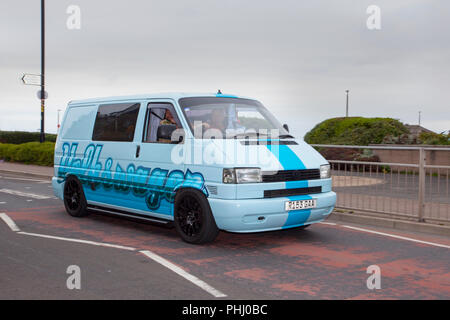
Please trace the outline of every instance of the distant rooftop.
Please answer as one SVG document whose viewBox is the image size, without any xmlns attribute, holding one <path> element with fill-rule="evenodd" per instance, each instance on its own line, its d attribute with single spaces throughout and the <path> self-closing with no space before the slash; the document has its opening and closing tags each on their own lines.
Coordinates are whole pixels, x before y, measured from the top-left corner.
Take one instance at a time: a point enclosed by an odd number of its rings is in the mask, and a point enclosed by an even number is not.
<svg viewBox="0 0 450 320">
<path fill-rule="evenodd" d="M 408 129 L 412 135 L 417 135 L 417 136 L 424 132 L 427 133 L 434 133 L 434 132 L 419 125 L 413 125 L 405 124 L 405 125 Z"/>
</svg>

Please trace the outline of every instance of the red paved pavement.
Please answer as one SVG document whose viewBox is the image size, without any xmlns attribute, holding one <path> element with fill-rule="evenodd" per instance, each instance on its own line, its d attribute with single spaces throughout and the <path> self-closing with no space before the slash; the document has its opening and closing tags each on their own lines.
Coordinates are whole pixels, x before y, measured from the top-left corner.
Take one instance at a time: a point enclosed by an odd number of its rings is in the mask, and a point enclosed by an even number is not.
<svg viewBox="0 0 450 320">
<path fill-rule="evenodd" d="M 182 242 L 174 230 L 95 214 L 83 219 L 72 218 L 65 213 L 62 205 L 7 212 L 24 231 L 105 242 L 135 247 L 141 250 L 150 250 L 181 266 L 187 271 L 201 278 L 220 290 L 222 283 L 237 289 L 251 289 L 254 293 L 278 299 L 423 299 L 450 299 L 450 250 L 357 231 L 337 226 L 319 224 L 302 231 L 297 229 L 258 234 L 234 234 L 222 232 L 215 243 L 204 246 L 194 246 Z M 382 273 L 382 289 L 373 291 L 366 288 L 367 267 L 373 264 L 379 265 Z M 450 245 L 450 240 L 436 236 L 420 235 L 421 240 Z M 415 235 L 393 231 L 382 231 L 410 237 Z"/>
</svg>

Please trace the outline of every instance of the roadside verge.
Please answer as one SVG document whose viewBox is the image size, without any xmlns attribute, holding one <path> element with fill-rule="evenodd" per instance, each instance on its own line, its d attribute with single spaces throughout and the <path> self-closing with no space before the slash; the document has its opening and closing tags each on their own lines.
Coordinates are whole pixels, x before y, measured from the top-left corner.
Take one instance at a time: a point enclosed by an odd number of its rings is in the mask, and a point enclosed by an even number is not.
<svg viewBox="0 0 450 320">
<path fill-rule="evenodd" d="M 29 165 L 17 163 L 5 162 L 0 162 L 0 173 L 7 174 L 17 174 L 24 175 L 29 177 L 33 177 L 45 179 L 51 179 L 53 176 L 53 171 L 54 171 L 53 167 L 40 166 L 36 165 Z"/>
</svg>

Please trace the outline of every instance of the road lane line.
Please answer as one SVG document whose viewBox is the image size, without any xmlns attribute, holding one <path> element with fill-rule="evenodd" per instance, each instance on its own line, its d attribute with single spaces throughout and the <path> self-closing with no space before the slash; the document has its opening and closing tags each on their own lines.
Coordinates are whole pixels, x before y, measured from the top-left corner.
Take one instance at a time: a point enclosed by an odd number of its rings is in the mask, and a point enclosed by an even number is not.
<svg viewBox="0 0 450 320">
<path fill-rule="evenodd" d="M 33 179 L 25 178 L 20 178 L 5 176 L 0 176 L 0 178 L 4 179 L 13 180 L 29 181 L 33 182 L 42 183 L 50 184 L 51 182 L 52 181 L 42 180 Z"/>
<path fill-rule="evenodd" d="M 6 214 L 4 213 L 0 213 L 0 217 L 9 227 L 12 231 L 16 232 L 20 231 L 20 230 L 13 220 Z"/>
<path fill-rule="evenodd" d="M 2 188 L 4 189 L 0 189 L 0 192 L 18 196 L 36 199 L 42 200 L 51 198 L 51 196 L 43 195 L 36 194 L 23 192 L 15 190 Z"/>
<path fill-rule="evenodd" d="M 194 276 L 188 273 L 181 268 L 167 260 L 156 254 L 147 250 L 143 250 L 139 252 L 156 262 L 166 267 L 177 274 L 191 282 L 205 291 L 217 298 L 227 297 L 227 295 L 212 287 L 205 282 Z"/>
<path fill-rule="evenodd" d="M 322 224 L 336 226 L 337 224 L 336 223 L 326 222 L 319 222 L 319 224 Z"/>
<path fill-rule="evenodd" d="M 48 235 L 32 233 L 24 232 L 18 232 L 18 234 L 45 238 L 59 240 L 78 243 L 87 244 L 98 246 L 108 247 L 126 250 L 132 251 L 136 251 L 136 248 L 106 243 L 97 242 L 93 241 L 77 239 L 68 238 L 52 236 Z"/>
<path fill-rule="evenodd" d="M 342 225 L 345 228 L 347 228 L 364 232 L 366 232 L 385 236 L 414 242 L 434 246 L 450 249 L 450 246 L 442 244 L 425 241 L 415 239 L 396 235 L 380 232 L 372 230 L 355 227 L 352 226 Z"/>
</svg>

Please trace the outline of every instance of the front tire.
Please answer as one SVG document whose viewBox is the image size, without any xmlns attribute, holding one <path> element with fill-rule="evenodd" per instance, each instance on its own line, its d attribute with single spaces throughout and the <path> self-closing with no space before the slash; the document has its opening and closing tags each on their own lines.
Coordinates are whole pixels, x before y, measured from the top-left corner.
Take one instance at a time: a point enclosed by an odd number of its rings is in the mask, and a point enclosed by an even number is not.
<svg viewBox="0 0 450 320">
<path fill-rule="evenodd" d="M 74 217 L 82 217 L 86 216 L 90 213 L 87 209 L 87 204 L 83 189 L 81 184 L 77 178 L 73 176 L 69 176 L 66 180 L 64 187 L 64 203 L 66 210 L 68 214 Z"/>
<path fill-rule="evenodd" d="M 193 189 L 183 189 L 178 191 L 175 198 L 174 213 L 174 224 L 177 231 L 181 238 L 186 242 L 193 244 L 202 244 L 212 242 L 217 237 L 219 230 L 216 224 L 208 202 L 204 194 L 197 190 Z"/>
</svg>

